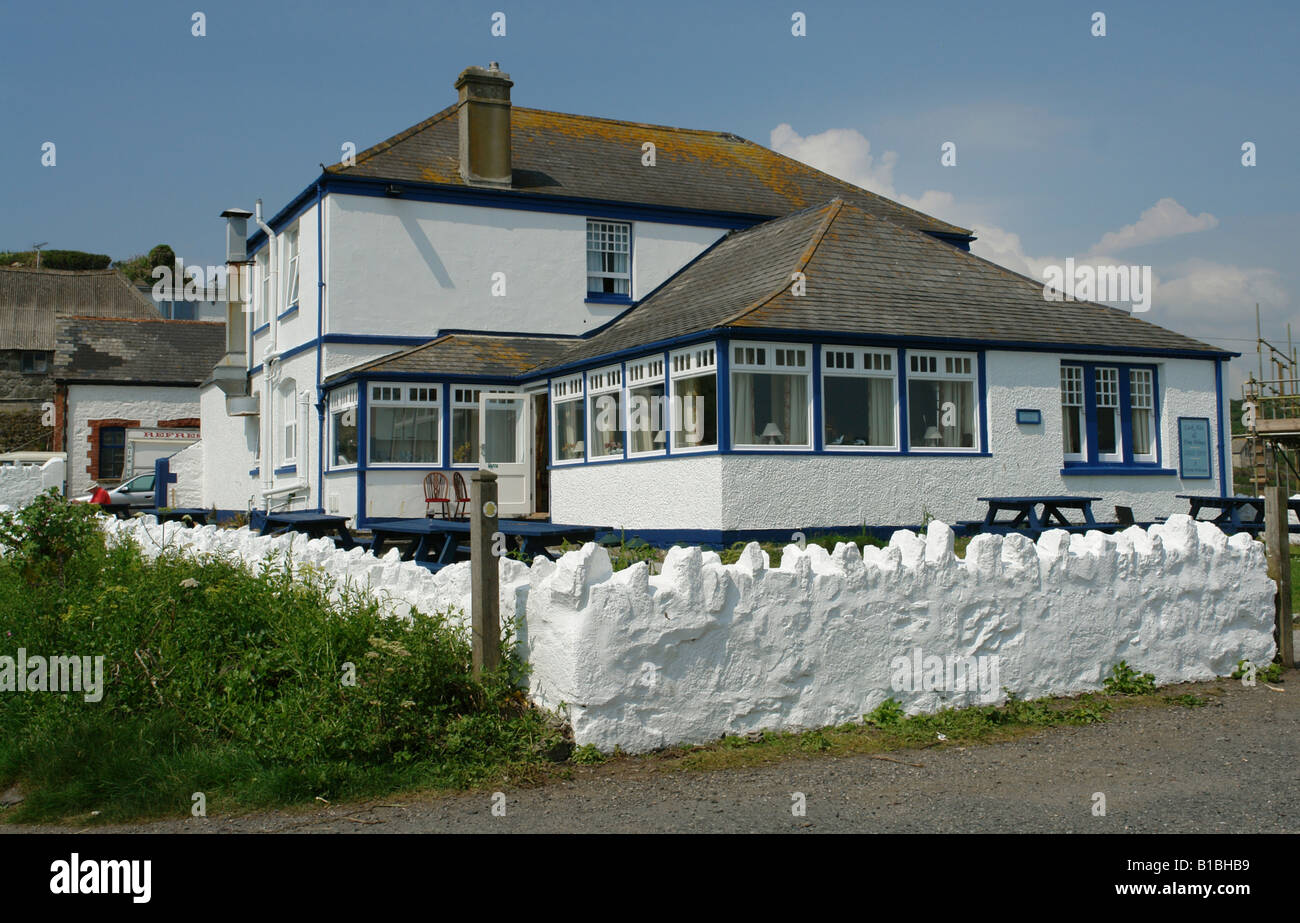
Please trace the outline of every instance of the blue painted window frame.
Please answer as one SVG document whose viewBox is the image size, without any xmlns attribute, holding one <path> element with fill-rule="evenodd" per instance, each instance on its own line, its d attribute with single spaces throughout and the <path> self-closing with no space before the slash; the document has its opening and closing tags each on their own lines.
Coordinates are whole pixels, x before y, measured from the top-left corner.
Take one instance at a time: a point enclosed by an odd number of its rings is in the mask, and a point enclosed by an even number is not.
<svg viewBox="0 0 1300 923">
<path fill-rule="evenodd" d="M 1062 474 L 1154 473 L 1158 474 L 1175 473 L 1163 467 L 1164 456 L 1161 435 L 1161 419 L 1162 405 L 1160 388 L 1159 367 L 1155 364 L 1089 360 L 1062 359 L 1058 365 L 1082 367 L 1083 375 L 1086 459 L 1082 460 L 1063 459 Z M 1098 411 L 1096 395 L 1096 372 L 1097 368 L 1116 368 L 1118 376 L 1121 451 L 1119 459 L 1103 460 L 1098 455 Z M 1142 460 L 1134 458 L 1130 375 L 1132 370 L 1150 371 L 1152 378 L 1152 437 L 1154 452 L 1154 460 Z"/>
</svg>

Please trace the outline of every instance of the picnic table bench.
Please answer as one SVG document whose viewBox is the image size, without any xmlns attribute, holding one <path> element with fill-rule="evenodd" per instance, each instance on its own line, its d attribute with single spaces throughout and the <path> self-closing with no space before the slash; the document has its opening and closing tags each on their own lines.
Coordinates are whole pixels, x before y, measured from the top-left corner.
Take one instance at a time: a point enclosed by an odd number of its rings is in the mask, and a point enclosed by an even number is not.
<svg viewBox="0 0 1300 923">
<path fill-rule="evenodd" d="M 972 530 L 995 534 L 1022 533 L 1035 540 L 1045 531 L 1052 529 L 1063 529 L 1069 532 L 1084 532 L 1092 530 L 1109 531 L 1116 528 L 1115 524 L 1096 522 L 1091 505 L 1103 498 L 1095 497 L 1054 495 L 1043 496 L 980 497 L 976 499 L 988 505 L 985 519 L 964 522 L 960 524 Z M 1071 521 L 1066 515 L 1067 510 L 1077 511 L 1082 517 L 1082 522 Z M 1002 513 L 1011 513 L 1011 518 L 998 518 Z"/>
<path fill-rule="evenodd" d="M 336 544 L 345 550 L 354 547 L 357 543 L 347 526 L 348 516 L 310 512 L 269 512 L 264 514 L 264 520 L 259 534 L 266 535 L 274 535 L 289 531 L 296 531 L 307 535 L 311 538 L 322 538 L 333 534 L 336 538 Z"/>
<path fill-rule="evenodd" d="M 411 542 L 402 557 L 436 570 L 468 554 L 467 545 L 471 525 L 469 521 L 424 518 L 412 519 L 370 520 L 366 524 L 373 536 L 370 552 L 380 556 L 387 545 L 401 541 Z M 534 520 L 510 520 L 500 519 L 496 529 L 512 541 L 511 550 L 519 549 L 528 559 L 545 552 L 546 547 L 567 540 L 582 542 L 593 540 L 597 531 L 604 531 L 604 527 L 559 524 Z"/>
<path fill-rule="evenodd" d="M 1265 529 L 1265 500 L 1261 497 L 1248 496 L 1186 495 L 1175 495 L 1189 501 L 1191 518 L 1211 522 L 1227 531 L 1231 529 L 1257 535 Z M 1288 510 L 1300 516 L 1300 499 L 1289 498 L 1287 502 Z M 1206 511 L 1216 512 L 1213 518 L 1202 520 L 1200 514 Z M 1300 531 L 1300 525 L 1289 523 L 1289 531 Z"/>
</svg>

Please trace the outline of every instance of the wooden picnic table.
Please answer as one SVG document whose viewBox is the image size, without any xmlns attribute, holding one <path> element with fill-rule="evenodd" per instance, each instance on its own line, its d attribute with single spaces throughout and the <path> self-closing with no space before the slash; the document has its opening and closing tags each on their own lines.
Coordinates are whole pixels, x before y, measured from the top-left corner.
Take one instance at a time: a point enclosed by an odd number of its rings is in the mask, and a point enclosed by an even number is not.
<svg viewBox="0 0 1300 923">
<path fill-rule="evenodd" d="M 984 521 L 974 523 L 981 531 L 999 534 L 1022 532 L 1035 539 L 1049 529 L 1060 528 L 1074 532 L 1096 529 L 1105 531 L 1114 527 L 1110 524 L 1097 524 L 1092 511 L 1092 503 L 1103 499 L 1098 497 L 1056 495 L 1046 496 L 981 497 L 976 499 L 989 505 Z M 1066 510 L 1078 511 L 1082 516 L 1083 523 L 1072 522 L 1065 514 Z M 998 519 L 1000 513 L 1013 513 L 1011 519 Z"/>
<path fill-rule="evenodd" d="M 402 557 L 436 569 L 454 562 L 470 534 L 470 521 L 430 518 L 408 519 L 370 520 L 365 524 L 374 537 L 369 549 L 374 555 L 381 555 L 386 545 L 398 541 L 412 541 Z M 510 550 L 518 549 L 528 558 L 544 553 L 547 546 L 566 539 L 581 542 L 593 540 L 597 531 L 604 531 L 604 527 L 559 524 L 536 520 L 514 520 L 500 519 L 496 528 L 511 541 Z"/>
<path fill-rule="evenodd" d="M 1202 521 L 1209 521 L 1220 527 L 1257 534 L 1263 530 L 1265 523 L 1265 498 L 1252 496 L 1180 495 L 1175 496 L 1189 501 L 1191 518 Z M 1300 515 L 1300 499 L 1288 499 L 1288 509 Z M 1207 511 L 1216 511 L 1215 517 L 1205 520 L 1200 520 L 1200 513 Z"/>
<path fill-rule="evenodd" d="M 310 512 L 267 512 L 261 531 L 261 535 L 279 534 L 286 531 L 296 531 L 307 535 L 311 538 L 321 538 L 333 534 L 337 536 L 337 545 L 346 550 L 357 544 L 347 525 L 348 516 Z"/>
</svg>

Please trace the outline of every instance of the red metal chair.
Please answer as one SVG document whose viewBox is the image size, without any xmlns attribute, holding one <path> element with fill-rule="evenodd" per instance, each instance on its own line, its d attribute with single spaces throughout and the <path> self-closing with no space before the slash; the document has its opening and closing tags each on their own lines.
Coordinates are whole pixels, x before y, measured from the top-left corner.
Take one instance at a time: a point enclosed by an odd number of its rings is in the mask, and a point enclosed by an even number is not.
<svg viewBox="0 0 1300 923">
<path fill-rule="evenodd" d="M 426 505 L 426 517 L 437 516 L 437 509 L 430 510 L 436 503 L 441 505 L 443 518 L 450 518 L 449 504 L 451 500 L 447 476 L 440 472 L 430 472 L 424 479 L 424 494 Z"/>
<path fill-rule="evenodd" d="M 453 480 L 455 492 L 455 504 L 454 518 L 459 519 L 464 516 L 471 498 L 465 479 L 461 473 L 458 471 L 453 473 Z"/>
</svg>

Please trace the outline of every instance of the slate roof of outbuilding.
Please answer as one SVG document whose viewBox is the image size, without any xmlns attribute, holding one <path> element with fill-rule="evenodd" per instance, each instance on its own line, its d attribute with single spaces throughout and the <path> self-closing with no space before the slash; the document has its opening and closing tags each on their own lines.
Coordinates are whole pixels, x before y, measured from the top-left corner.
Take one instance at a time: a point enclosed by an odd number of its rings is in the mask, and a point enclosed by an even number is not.
<svg viewBox="0 0 1300 923">
<path fill-rule="evenodd" d="M 371 375 L 396 374 L 463 374 L 489 377 L 512 378 L 531 369 L 553 364 L 573 342 L 574 338 L 509 336 L 458 333 L 441 336 L 429 342 L 331 376 L 330 381 L 363 373 Z"/>
<path fill-rule="evenodd" d="M 56 349 L 56 328 L 58 315 L 122 317 L 160 320 L 161 316 L 153 303 L 116 269 L 77 271 L 38 269 L 27 267 L 0 267 L 0 349 L 52 350 Z"/>
<path fill-rule="evenodd" d="M 64 317 L 59 319 L 58 341 L 55 355 L 54 378 L 64 382 L 196 386 L 208 377 L 225 352 L 226 332 L 224 322 L 88 317 Z"/>
<path fill-rule="evenodd" d="M 836 200 L 727 236 L 627 312 L 589 337 L 569 344 L 558 364 L 567 364 L 713 329 L 730 328 L 733 336 L 758 328 L 839 333 L 868 337 L 936 338 L 1010 344 L 1043 344 L 1045 349 L 1075 346 L 1082 350 L 1103 347 L 1135 350 L 1231 353 L 1143 320 L 1127 311 L 1091 302 L 1048 302 L 1041 283 L 928 236 L 883 220 L 843 200 Z M 796 296 L 791 289 L 795 271 L 806 276 L 806 294 Z"/>
<path fill-rule="evenodd" d="M 909 227 L 968 239 L 970 231 L 924 214 L 853 185 L 731 133 L 678 128 L 513 106 L 511 110 L 512 192 L 722 212 L 757 217 L 780 217 L 839 195 L 869 212 Z M 356 155 L 355 165 L 336 164 L 325 169 L 328 174 L 405 182 L 466 185 L 459 171 L 459 119 L 455 105 Z M 656 166 L 642 165 L 642 145 L 647 141 L 656 144 Z"/>
</svg>

